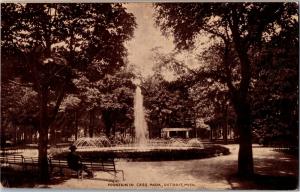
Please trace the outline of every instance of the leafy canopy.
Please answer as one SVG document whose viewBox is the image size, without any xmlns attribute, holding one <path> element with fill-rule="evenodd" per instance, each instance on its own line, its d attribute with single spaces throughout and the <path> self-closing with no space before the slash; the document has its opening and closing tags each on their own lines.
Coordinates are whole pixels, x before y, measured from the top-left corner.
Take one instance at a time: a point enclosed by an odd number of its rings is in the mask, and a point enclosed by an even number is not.
<svg viewBox="0 0 300 192">
<path fill-rule="evenodd" d="M 49 82 L 57 78 L 61 75 L 65 76 L 64 69 L 69 68 L 86 71 L 86 75 L 91 79 L 100 77 L 107 73 L 113 72 L 124 64 L 124 58 L 127 53 L 124 42 L 132 37 L 134 28 L 136 25 L 134 16 L 126 11 L 122 4 L 73 4 L 1 4 L 2 20 L 1 24 L 2 30 L 2 43 L 1 45 L 3 58 L 11 57 L 18 58 L 16 64 L 21 70 L 21 75 L 30 77 L 35 71 L 23 69 L 27 60 L 27 65 L 33 65 L 32 60 L 37 63 L 36 67 L 39 72 L 37 79 L 38 81 Z"/>
</svg>

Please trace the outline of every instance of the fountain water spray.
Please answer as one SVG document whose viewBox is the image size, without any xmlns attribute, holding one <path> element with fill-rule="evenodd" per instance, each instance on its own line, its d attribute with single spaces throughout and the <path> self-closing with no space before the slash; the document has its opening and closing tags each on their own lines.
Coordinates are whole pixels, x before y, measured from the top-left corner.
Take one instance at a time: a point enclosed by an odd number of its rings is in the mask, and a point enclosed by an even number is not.
<svg viewBox="0 0 300 192">
<path fill-rule="evenodd" d="M 136 91 L 134 99 L 134 121 L 135 133 L 136 143 L 141 146 L 145 146 L 147 142 L 148 133 L 147 124 L 145 119 L 145 115 L 143 103 L 143 97 L 139 83 L 137 83 Z"/>
</svg>

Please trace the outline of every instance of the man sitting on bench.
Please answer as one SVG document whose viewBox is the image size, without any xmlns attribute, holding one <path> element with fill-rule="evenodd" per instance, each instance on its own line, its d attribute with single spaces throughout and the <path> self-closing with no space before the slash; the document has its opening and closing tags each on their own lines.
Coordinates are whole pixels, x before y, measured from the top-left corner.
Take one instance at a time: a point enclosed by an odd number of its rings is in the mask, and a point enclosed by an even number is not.
<svg viewBox="0 0 300 192">
<path fill-rule="evenodd" d="M 93 177 L 93 173 L 89 170 L 88 170 L 86 166 L 82 164 L 80 155 L 79 155 L 75 152 L 77 148 L 73 145 L 69 146 L 70 152 L 67 157 L 67 160 L 69 168 L 76 171 L 80 173 L 82 173 L 82 171 L 85 171 L 88 175 L 89 177 Z"/>
</svg>

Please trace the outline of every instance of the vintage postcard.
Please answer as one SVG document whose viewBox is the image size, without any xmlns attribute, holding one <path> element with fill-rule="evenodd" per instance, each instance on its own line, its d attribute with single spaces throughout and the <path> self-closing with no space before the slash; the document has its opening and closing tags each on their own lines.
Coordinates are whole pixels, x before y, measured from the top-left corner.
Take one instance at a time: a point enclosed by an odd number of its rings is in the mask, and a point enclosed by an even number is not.
<svg viewBox="0 0 300 192">
<path fill-rule="evenodd" d="M 95 189 L 216 190 L 252 189 L 267 190 L 294 190 L 298 188 L 299 170 L 298 148 L 299 144 L 299 3 L 294 1 L 270 2 L 167 2 L 117 2 L 29 3 L 1 3 L 1 149 L 0 153 L 1 173 L 1 188 Z"/>
</svg>

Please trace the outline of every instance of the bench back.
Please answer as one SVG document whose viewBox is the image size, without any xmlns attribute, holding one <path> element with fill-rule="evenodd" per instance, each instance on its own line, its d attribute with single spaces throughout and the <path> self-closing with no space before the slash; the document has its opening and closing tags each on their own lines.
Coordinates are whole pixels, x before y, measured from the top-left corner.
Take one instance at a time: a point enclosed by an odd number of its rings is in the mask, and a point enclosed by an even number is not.
<svg viewBox="0 0 300 192">
<path fill-rule="evenodd" d="M 21 155 L 10 155 L 6 156 L 0 156 L 0 160 L 1 164 L 22 164 L 24 161 L 24 157 Z"/>
<path fill-rule="evenodd" d="M 82 164 L 86 166 L 87 166 L 87 168 L 92 170 L 99 171 L 105 171 L 114 172 L 116 171 L 114 159 L 100 159 L 100 160 L 96 162 L 88 161 L 82 161 Z M 52 167 L 69 168 L 68 163 L 66 160 L 52 159 L 50 159 L 50 166 Z"/>
<path fill-rule="evenodd" d="M 36 165 L 39 163 L 38 158 L 39 157 L 25 157 L 22 155 L 7 155 L 5 156 L 0 156 L 0 163 L 3 164 L 23 164 L 21 165 L 25 164 Z"/>
<path fill-rule="evenodd" d="M 59 167 L 68 168 L 68 162 L 66 160 L 54 159 L 50 158 L 49 161 L 50 166 Z"/>
<path fill-rule="evenodd" d="M 83 162 L 83 164 L 90 168 L 90 169 L 95 170 L 103 171 L 114 172 L 116 171 L 114 159 L 101 159 L 96 162 Z"/>
<path fill-rule="evenodd" d="M 28 164 L 38 164 L 38 157 L 23 157 L 23 163 Z"/>
</svg>

